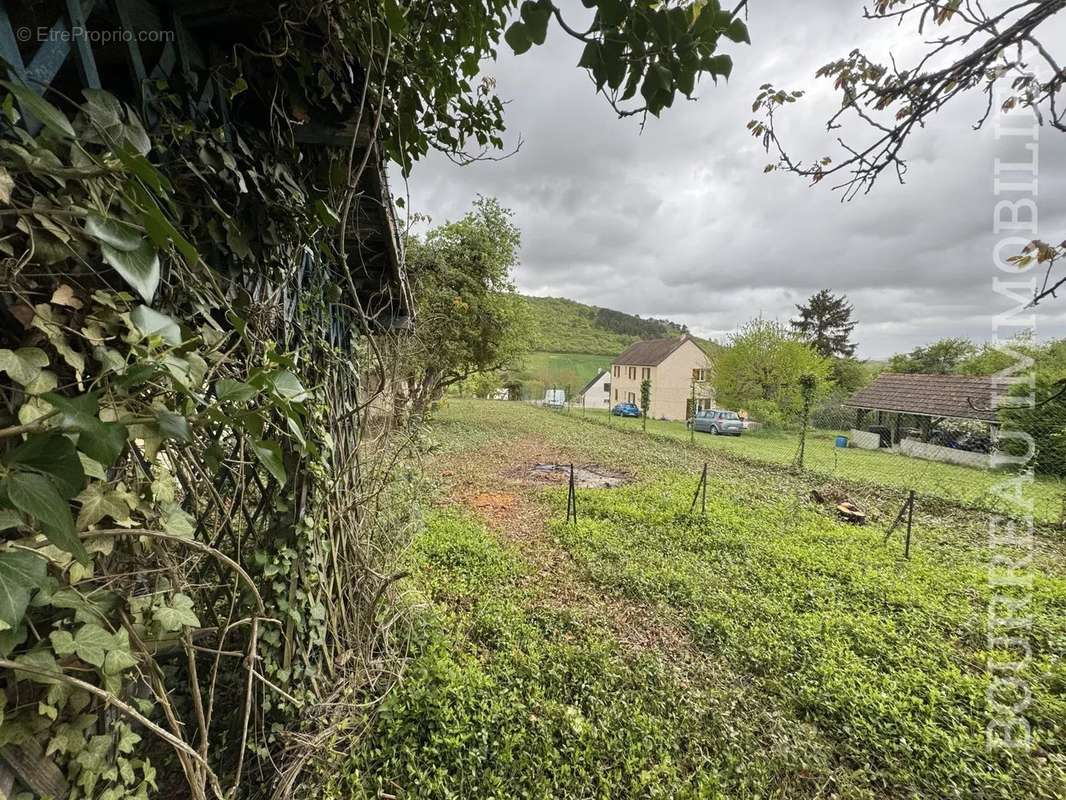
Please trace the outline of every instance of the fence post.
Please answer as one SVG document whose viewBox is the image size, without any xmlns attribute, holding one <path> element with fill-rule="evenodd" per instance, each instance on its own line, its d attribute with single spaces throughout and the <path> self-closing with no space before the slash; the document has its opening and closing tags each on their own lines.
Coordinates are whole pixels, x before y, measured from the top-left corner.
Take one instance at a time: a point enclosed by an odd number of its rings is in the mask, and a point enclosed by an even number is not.
<svg viewBox="0 0 1066 800">
<path fill-rule="evenodd" d="M 577 524 L 576 490 L 574 466 L 571 462 L 570 469 L 567 503 L 567 515 L 566 520 L 569 524 L 572 518 L 574 524 Z"/>
<path fill-rule="evenodd" d="M 699 501 L 702 494 L 702 506 L 701 511 L 705 516 L 706 506 L 706 489 L 708 465 L 705 461 L 690 507 L 690 513 L 694 512 L 697 501 Z"/>
</svg>

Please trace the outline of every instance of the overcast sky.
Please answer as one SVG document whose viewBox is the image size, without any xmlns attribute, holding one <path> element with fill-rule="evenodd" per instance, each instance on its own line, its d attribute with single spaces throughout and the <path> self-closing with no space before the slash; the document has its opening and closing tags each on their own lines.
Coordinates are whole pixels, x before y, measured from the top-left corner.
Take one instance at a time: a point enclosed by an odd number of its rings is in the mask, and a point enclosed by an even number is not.
<svg viewBox="0 0 1066 800">
<path fill-rule="evenodd" d="M 782 119 L 782 134 L 804 158 L 834 152 L 823 123 L 835 101 L 827 81 L 814 81 L 815 69 L 857 47 L 906 62 L 916 43 L 913 33 L 885 22 L 863 21 L 861 0 L 751 0 L 751 47 L 723 41 L 735 62 L 729 85 L 702 80 L 695 103 L 681 99 L 641 131 L 636 120 L 618 120 L 576 64 L 582 46 L 551 26 L 546 44 L 516 58 L 503 43 L 499 62 L 485 65 L 505 102 L 509 141 L 524 140 L 520 153 L 507 160 L 457 167 L 437 156 L 418 164 L 408 183 L 411 208 L 431 215 L 435 223 L 462 216 L 477 194 L 493 195 L 513 210 L 524 240 L 516 282 L 523 293 L 559 297 L 687 324 L 697 334 L 720 339 L 755 314 L 787 321 L 797 304 L 822 287 L 849 296 L 859 323 L 855 335 L 861 357 L 880 358 L 946 336 L 966 336 L 983 342 L 995 335 L 994 318 L 1011 304 L 993 291 L 992 247 L 1003 234 L 994 234 L 993 162 L 1029 160 L 1020 139 L 995 139 L 991 129 L 973 133 L 971 126 L 981 112 L 979 96 L 950 108 L 908 143 L 910 170 L 904 187 L 886 175 L 870 194 L 843 205 L 828 187 L 809 188 L 798 176 L 762 173 L 769 159 L 745 128 L 760 83 L 811 92 Z M 1039 134 L 1039 236 L 1055 243 L 1066 237 L 1066 135 L 1045 127 Z M 1066 335 L 1066 297 L 1037 308 L 1036 330 L 1041 339 Z M 586 13 L 576 2 L 570 18 L 581 21 Z"/>
</svg>

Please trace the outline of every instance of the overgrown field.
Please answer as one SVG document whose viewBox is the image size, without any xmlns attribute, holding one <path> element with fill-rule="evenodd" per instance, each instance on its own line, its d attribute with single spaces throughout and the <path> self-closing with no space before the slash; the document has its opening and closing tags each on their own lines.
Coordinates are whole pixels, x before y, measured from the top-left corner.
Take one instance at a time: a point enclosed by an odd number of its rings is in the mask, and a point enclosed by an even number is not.
<svg viewBox="0 0 1066 800">
<path fill-rule="evenodd" d="M 988 649 L 989 588 L 988 514 L 943 504 L 918 509 L 911 560 L 903 560 L 898 539 L 882 544 L 883 526 L 899 497 L 731 457 L 729 453 L 621 432 L 519 404 L 462 401 L 443 408 L 433 429 L 438 451 L 428 467 L 440 483 L 439 495 L 411 555 L 411 600 L 425 604 L 407 673 L 377 714 L 334 788 L 339 797 L 553 798 L 1060 798 L 1066 795 L 1066 674 L 1061 658 L 1066 632 L 1066 550 L 1056 529 L 1037 527 L 1024 585 L 1006 591 L 1025 601 L 1025 638 L 1033 656 L 1014 676 L 1026 692 L 998 691 L 998 701 L 1021 701 L 1033 735 L 1027 751 L 987 749 L 989 664 L 1015 661 L 1019 653 Z M 566 486 L 534 477 L 535 461 L 602 465 L 634 479 L 622 488 L 578 490 L 579 523 L 564 524 Z M 847 526 L 809 497 L 813 488 L 863 501 L 874 521 L 866 527 Z M 706 516 L 688 512 L 698 467 L 710 457 L 712 466 Z"/>
</svg>

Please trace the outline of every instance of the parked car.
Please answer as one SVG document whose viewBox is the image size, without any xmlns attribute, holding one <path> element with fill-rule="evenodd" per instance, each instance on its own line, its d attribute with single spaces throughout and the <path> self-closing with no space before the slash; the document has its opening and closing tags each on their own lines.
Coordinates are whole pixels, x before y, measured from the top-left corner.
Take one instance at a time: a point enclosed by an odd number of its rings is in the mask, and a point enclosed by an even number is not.
<svg viewBox="0 0 1066 800">
<path fill-rule="evenodd" d="M 545 394 L 544 404 L 550 408 L 561 409 L 566 405 L 566 392 L 561 389 L 548 389 Z"/>
<path fill-rule="evenodd" d="M 624 417 L 641 417 L 641 412 L 639 408 L 636 404 L 628 402 L 623 402 L 615 405 L 611 411 L 612 415 Z"/>
<path fill-rule="evenodd" d="M 744 422 L 736 412 L 723 410 L 704 410 L 696 413 L 690 424 L 697 431 L 707 432 L 713 435 L 731 435 L 740 436 L 744 429 Z"/>
</svg>

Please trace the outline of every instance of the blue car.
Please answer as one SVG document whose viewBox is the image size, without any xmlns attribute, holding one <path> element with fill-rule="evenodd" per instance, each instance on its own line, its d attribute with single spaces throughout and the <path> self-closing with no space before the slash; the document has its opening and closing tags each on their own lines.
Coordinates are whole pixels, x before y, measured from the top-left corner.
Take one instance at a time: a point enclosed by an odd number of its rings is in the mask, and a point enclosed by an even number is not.
<svg viewBox="0 0 1066 800">
<path fill-rule="evenodd" d="M 615 404 L 611 411 L 612 415 L 624 417 L 635 417 L 639 418 L 641 416 L 641 412 L 639 408 L 636 404 L 628 402 Z"/>
</svg>

